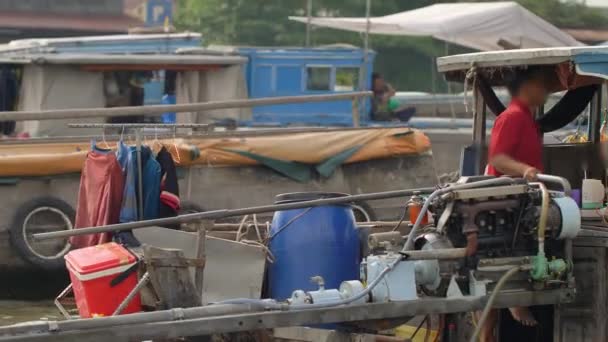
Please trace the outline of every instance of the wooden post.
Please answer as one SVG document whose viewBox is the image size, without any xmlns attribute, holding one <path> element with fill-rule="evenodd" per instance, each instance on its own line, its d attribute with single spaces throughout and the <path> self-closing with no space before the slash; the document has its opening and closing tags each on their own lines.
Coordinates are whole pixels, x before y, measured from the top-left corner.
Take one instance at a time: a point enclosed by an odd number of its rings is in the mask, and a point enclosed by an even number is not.
<svg viewBox="0 0 608 342">
<path fill-rule="evenodd" d="M 196 259 L 204 265 L 205 259 L 205 248 L 206 234 L 207 230 L 212 230 L 213 228 L 214 221 L 210 220 L 203 220 L 195 222 L 197 234 L 196 255 Z M 202 300 L 203 287 L 203 283 L 204 267 L 197 267 L 195 271 L 195 285 L 199 294 L 201 294 L 201 298 Z"/>
<path fill-rule="evenodd" d="M 200 306 L 202 302 L 201 293 L 196 288 L 192 281 L 191 275 L 188 267 L 195 266 L 202 268 L 203 264 L 201 264 L 196 260 L 190 260 L 186 259 L 182 251 L 174 249 L 165 249 L 144 245 L 144 258 L 153 288 L 160 300 L 160 305 L 161 309 L 182 308 Z"/>
</svg>

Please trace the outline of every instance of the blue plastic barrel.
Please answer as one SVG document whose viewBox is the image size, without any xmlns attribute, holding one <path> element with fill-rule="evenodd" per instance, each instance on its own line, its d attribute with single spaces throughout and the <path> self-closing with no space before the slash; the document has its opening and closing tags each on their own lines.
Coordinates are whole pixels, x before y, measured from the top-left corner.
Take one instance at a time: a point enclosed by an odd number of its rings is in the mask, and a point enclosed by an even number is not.
<svg viewBox="0 0 608 342">
<path fill-rule="evenodd" d="M 317 290 L 318 286 L 309 280 L 314 276 L 322 276 L 325 281 L 325 289 L 338 288 L 342 281 L 359 279 L 360 247 L 358 234 L 352 208 L 348 205 L 330 205 L 316 207 L 275 212 L 271 226 L 269 248 L 275 258 L 274 263 L 269 264 L 268 273 L 268 289 L 270 297 L 279 300 L 284 300 L 290 297 L 293 291 L 297 289 L 310 290 Z M 335 193 L 308 192 L 283 194 L 276 197 L 276 203 L 286 203 L 325 198 L 346 196 L 345 194 Z"/>
</svg>

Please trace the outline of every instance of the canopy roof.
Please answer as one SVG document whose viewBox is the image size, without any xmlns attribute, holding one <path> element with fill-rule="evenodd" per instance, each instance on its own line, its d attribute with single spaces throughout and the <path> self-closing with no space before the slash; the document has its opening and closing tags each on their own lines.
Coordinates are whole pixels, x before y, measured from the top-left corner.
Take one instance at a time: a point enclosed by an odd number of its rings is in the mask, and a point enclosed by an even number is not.
<svg viewBox="0 0 608 342">
<path fill-rule="evenodd" d="M 430 36 L 442 40 L 483 51 L 519 48 L 530 48 L 568 46 L 578 46 L 583 45 L 571 36 L 537 16 L 515 2 L 490 2 L 486 3 L 451 3 L 437 4 L 413 10 L 380 17 L 370 17 L 370 33 L 377 34 L 416 36 Z M 359 32 L 366 32 L 366 18 L 333 17 L 316 17 L 311 19 L 311 23 L 316 26 Z M 308 19 L 304 17 L 290 17 L 291 20 L 307 23 Z"/>
<path fill-rule="evenodd" d="M 557 65 L 565 63 L 569 63 L 574 67 L 574 71 L 579 75 L 596 77 L 608 79 L 608 46 L 591 46 L 587 47 L 570 47 L 514 50 L 484 52 L 456 55 L 437 58 L 437 63 L 438 71 L 449 74 L 463 74 L 473 66 L 479 69 L 497 69 L 531 65 Z"/>
</svg>

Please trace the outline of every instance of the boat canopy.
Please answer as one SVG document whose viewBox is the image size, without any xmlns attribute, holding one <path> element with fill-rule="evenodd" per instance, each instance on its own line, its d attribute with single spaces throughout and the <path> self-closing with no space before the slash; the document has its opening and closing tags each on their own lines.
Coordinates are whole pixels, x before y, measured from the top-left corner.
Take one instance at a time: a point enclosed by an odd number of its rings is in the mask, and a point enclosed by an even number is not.
<svg viewBox="0 0 608 342">
<path fill-rule="evenodd" d="M 564 96 L 548 111 L 538 119 L 542 132 L 549 132 L 562 128 L 577 117 L 586 108 L 604 80 L 608 80 L 608 47 L 597 46 L 593 47 L 574 47 L 530 49 L 484 52 L 458 55 L 438 58 L 437 62 L 438 70 L 444 73 L 447 80 L 474 84 L 487 106 L 495 115 L 499 115 L 506 108 L 496 95 L 492 87 L 505 85 L 505 81 L 515 70 L 533 65 L 544 66 L 549 89 L 554 92 L 567 90 Z"/>
<path fill-rule="evenodd" d="M 378 34 L 408 36 L 427 36 L 479 50 L 487 51 L 500 49 L 552 47 L 559 46 L 579 46 L 583 45 L 571 36 L 513 1 L 502 2 L 450 3 L 436 4 L 412 10 L 379 17 L 369 17 L 369 33 Z M 317 26 L 356 32 L 365 32 L 368 28 L 368 20 L 364 17 L 357 18 L 349 17 L 316 17 L 312 18 L 302 17 L 289 17 L 292 20 Z"/>
<path fill-rule="evenodd" d="M 604 79 L 608 79 L 608 46 L 595 46 L 591 47 L 571 47 L 527 49 L 471 53 L 437 58 L 437 65 L 438 71 L 444 73 L 449 80 L 464 81 L 467 72 L 473 67 L 479 70 L 486 70 L 487 74 L 492 73 L 488 80 L 500 81 L 501 76 L 506 70 L 533 65 L 547 65 L 566 66 L 577 75 Z M 497 73 L 494 71 L 502 71 Z"/>
</svg>

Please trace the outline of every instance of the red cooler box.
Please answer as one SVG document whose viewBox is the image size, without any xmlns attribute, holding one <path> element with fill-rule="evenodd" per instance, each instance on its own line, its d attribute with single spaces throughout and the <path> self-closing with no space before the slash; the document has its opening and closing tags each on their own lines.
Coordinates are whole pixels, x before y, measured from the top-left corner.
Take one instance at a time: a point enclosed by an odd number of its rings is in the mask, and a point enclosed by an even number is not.
<svg viewBox="0 0 608 342">
<path fill-rule="evenodd" d="M 86 318 L 97 316 L 111 316 L 115 310 L 137 284 L 137 272 L 133 272 L 115 286 L 111 286 L 112 281 L 136 263 L 137 259 L 127 250 L 118 244 L 112 242 L 71 251 L 65 257 L 67 268 L 69 272 L 78 310 L 81 317 Z M 141 301 L 138 294 L 123 311 L 123 314 L 132 313 L 141 311 Z"/>
</svg>

